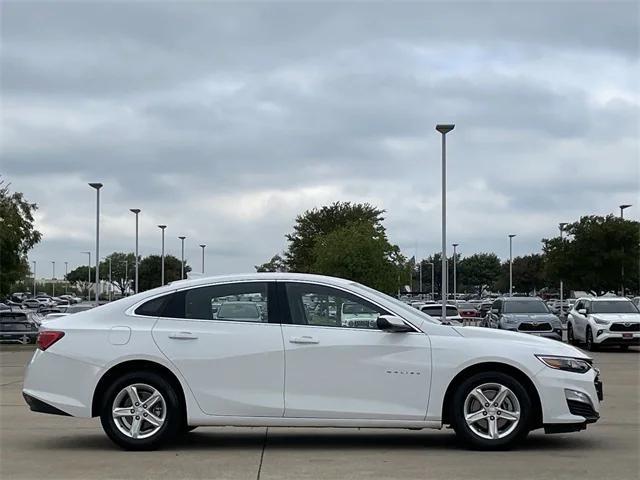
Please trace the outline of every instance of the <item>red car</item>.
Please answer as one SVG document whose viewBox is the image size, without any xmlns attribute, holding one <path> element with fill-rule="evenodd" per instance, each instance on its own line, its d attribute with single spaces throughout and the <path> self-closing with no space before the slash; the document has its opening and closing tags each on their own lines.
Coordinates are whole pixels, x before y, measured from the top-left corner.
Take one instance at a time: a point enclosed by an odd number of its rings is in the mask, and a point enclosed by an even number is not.
<svg viewBox="0 0 640 480">
<path fill-rule="evenodd" d="M 466 319 L 474 319 L 479 317 L 479 312 L 473 304 L 469 303 L 458 303 L 458 312 L 460 316 Z"/>
</svg>

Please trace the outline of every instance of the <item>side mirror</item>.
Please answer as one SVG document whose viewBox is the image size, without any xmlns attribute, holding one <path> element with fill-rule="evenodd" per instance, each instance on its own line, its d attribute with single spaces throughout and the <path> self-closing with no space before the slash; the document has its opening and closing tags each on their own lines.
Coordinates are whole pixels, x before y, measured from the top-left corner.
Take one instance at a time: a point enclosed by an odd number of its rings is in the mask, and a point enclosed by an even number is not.
<svg viewBox="0 0 640 480">
<path fill-rule="evenodd" d="M 414 331 L 413 328 L 408 325 L 400 318 L 396 316 L 388 315 L 380 315 L 377 319 L 377 325 L 378 329 L 389 332 L 397 333 L 402 332 L 409 332 Z"/>
<path fill-rule="evenodd" d="M 580 309 L 576 311 L 578 312 L 578 313 L 585 316 L 587 315 L 587 310 L 583 308 Z"/>
<path fill-rule="evenodd" d="M 497 308 L 491 308 L 491 313 L 496 314 L 500 313 L 499 312 L 499 309 Z"/>
</svg>

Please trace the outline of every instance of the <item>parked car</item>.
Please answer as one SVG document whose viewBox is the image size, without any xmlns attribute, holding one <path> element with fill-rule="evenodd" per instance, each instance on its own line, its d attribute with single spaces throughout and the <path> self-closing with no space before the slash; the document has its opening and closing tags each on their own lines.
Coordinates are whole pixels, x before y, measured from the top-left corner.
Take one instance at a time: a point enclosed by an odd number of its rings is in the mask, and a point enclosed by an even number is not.
<svg viewBox="0 0 640 480">
<path fill-rule="evenodd" d="M 20 343 L 22 344 L 35 343 L 41 319 L 41 318 L 31 312 L 21 311 L 12 311 L 2 310 L 0 313 L 0 342 L 7 343 Z"/>
<path fill-rule="evenodd" d="M 640 345 L 640 309 L 631 301 L 622 297 L 587 297 L 578 299 L 568 316 L 567 329 L 568 342 L 574 344 L 585 342 L 587 350 L 595 350 L 599 346 L 613 345 L 625 349 L 633 345 Z"/>
<path fill-rule="evenodd" d="M 457 308 L 455 305 L 446 305 L 446 320 L 447 324 L 451 325 L 462 326 L 463 322 L 463 318 L 461 317 Z M 442 313 L 442 305 L 434 304 L 429 305 L 425 305 L 420 308 L 420 311 L 427 314 L 432 317 L 437 321 L 441 321 Z"/>
<path fill-rule="evenodd" d="M 26 369 L 22 393 L 32 411 L 84 417 L 100 417 L 107 436 L 126 450 L 154 450 L 188 428 L 200 425 L 339 427 L 439 428 L 450 424 L 462 440 L 476 448 L 492 449 L 508 447 L 523 439 L 531 429 L 544 428 L 547 433 L 578 431 L 598 420 L 603 387 L 591 360 L 583 351 L 566 344 L 512 332 L 443 325 L 393 298 L 351 281 L 314 275 L 283 273 L 263 273 L 193 279 L 177 282 L 83 312 L 44 323 L 38 338 L 38 347 Z M 368 328 L 349 328 L 329 317 L 314 317 L 306 306 L 312 297 L 326 304 L 357 303 L 377 313 L 376 325 Z M 211 318 L 212 300 L 257 293 L 267 305 L 265 318 Z"/>
<path fill-rule="evenodd" d="M 11 308 L 10 306 L 4 303 L 0 302 L 0 310 L 10 310 Z"/>
<path fill-rule="evenodd" d="M 459 302 L 457 305 L 458 312 L 460 316 L 464 319 L 477 319 L 479 316 L 479 312 L 474 304 L 469 302 Z"/>
<path fill-rule="evenodd" d="M 34 298 L 29 298 L 24 300 L 23 299 L 22 306 L 23 308 L 32 309 L 40 309 L 43 305 L 43 303 Z"/>
<path fill-rule="evenodd" d="M 491 309 L 484 322 L 484 326 L 506 330 L 516 331 L 545 337 L 557 340 L 562 340 L 562 324 L 559 318 L 551 312 L 546 304 L 539 297 L 501 297 L 494 301 Z"/>
</svg>

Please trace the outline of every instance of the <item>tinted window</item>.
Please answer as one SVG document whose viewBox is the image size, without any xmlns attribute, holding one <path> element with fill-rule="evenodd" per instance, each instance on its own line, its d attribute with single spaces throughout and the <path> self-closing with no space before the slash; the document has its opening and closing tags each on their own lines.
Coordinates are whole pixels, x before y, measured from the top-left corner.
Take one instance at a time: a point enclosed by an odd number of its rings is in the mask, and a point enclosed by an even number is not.
<svg viewBox="0 0 640 480">
<path fill-rule="evenodd" d="M 591 313 L 638 313 L 638 309 L 632 302 L 628 301 L 592 301 L 592 306 Z"/>
<path fill-rule="evenodd" d="M 170 295 L 166 295 L 148 301 L 142 305 L 137 308 L 134 313 L 138 315 L 149 316 L 162 316 L 162 312 L 169 296 Z M 77 313 L 85 309 L 81 307 L 70 307 L 67 311 L 67 313 Z"/>
<path fill-rule="evenodd" d="M 192 319 L 252 322 L 269 322 L 268 283 L 263 282 L 230 283 L 190 289 L 176 293 L 169 304 L 164 316 Z"/>
<path fill-rule="evenodd" d="M 549 313 L 549 310 L 546 304 L 542 301 L 523 301 L 514 300 L 512 301 L 505 301 L 503 308 L 503 313 Z"/>
<path fill-rule="evenodd" d="M 441 317 L 442 311 L 442 305 L 434 305 L 432 306 L 428 306 L 422 307 L 421 311 L 433 317 Z M 447 306 L 446 309 L 446 316 L 449 317 L 458 315 L 458 311 L 455 307 Z"/>
<path fill-rule="evenodd" d="M 388 312 L 350 293 L 329 287 L 314 284 L 294 283 L 286 283 L 286 290 L 293 324 L 324 326 L 369 329 L 377 329 L 377 317 Z"/>
</svg>

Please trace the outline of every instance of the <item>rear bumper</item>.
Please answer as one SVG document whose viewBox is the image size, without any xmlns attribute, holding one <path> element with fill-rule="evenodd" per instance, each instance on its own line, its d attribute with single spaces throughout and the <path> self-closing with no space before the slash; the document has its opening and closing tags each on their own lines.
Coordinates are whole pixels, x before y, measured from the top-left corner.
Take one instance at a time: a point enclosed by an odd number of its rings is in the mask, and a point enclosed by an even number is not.
<svg viewBox="0 0 640 480">
<path fill-rule="evenodd" d="M 23 396 L 31 411 L 42 413 L 57 415 L 69 416 L 71 415 L 61 410 L 38 399 L 24 392 L 23 391 Z"/>
<path fill-rule="evenodd" d="M 10 343 L 31 344 L 35 343 L 38 333 L 37 329 L 36 331 L 21 331 L 23 332 L 8 331 L 0 332 L 0 342 L 6 343 Z"/>
</svg>

